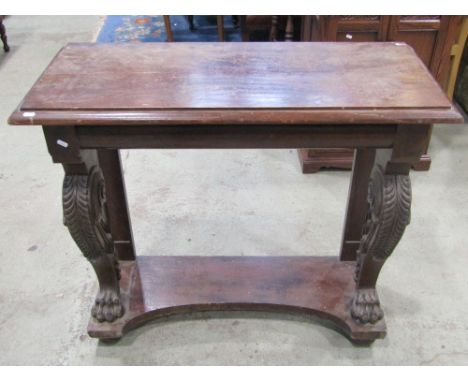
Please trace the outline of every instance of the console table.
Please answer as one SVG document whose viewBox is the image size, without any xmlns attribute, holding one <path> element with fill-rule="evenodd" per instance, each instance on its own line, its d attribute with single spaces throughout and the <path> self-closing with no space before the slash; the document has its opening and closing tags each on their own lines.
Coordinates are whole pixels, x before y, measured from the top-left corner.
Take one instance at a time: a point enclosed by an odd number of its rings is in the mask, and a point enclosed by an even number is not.
<svg viewBox="0 0 468 382">
<path fill-rule="evenodd" d="M 156 317 L 182 312 L 206 310 L 252 310 L 305 312 L 319 316 L 354 341 L 368 343 L 385 335 L 386 329 L 376 287 L 377 278 L 385 261 L 392 253 L 410 220 L 411 192 L 409 170 L 424 151 L 432 123 L 461 123 L 461 117 L 411 48 L 403 43 L 182 43 L 174 44 L 69 44 L 61 50 L 8 121 L 17 125 L 42 125 L 48 149 L 53 160 L 64 167 L 63 202 L 64 222 L 77 245 L 93 266 L 99 282 L 99 290 L 92 309 L 88 332 L 93 338 L 119 338 L 126 331 Z M 229 257 L 159 256 L 155 247 L 154 256 L 136 257 L 118 149 L 305 148 L 356 148 L 341 250 L 338 258 L 314 256 L 255 256 Z"/>
</svg>

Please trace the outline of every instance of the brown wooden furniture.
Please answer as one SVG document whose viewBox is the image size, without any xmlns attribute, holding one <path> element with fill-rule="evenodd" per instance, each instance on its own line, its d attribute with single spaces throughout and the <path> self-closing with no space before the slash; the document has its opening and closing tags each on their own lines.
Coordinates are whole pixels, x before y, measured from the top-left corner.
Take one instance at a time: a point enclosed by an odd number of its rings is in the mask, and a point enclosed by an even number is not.
<svg viewBox="0 0 468 382">
<path fill-rule="evenodd" d="M 170 16 L 168 15 L 163 15 L 164 22 L 166 31 L 167 38 L 167 42 L 172 42 L 174 41 L 173 36 L 170 19 Z"/>
<path fill-rule="evenodd" d="M 165 15 L 163 16 L 167 37 L 167 42 L 172 42 L 174 41 L 173 34 L 171 26 L 170 17 L 169 15 Z M 216 15 L 217 21 L 217 26 L 219 41 L 223 42 L 225 38 L 224 31 L 224 16 L 220 15 L 218 15 L 217 17 Z M 189 25 L 190 30 L 194 30 L 193 17 L 194 16 L 186 16 L 188 17 Z"/>
<path fill-rule="evenodd" d="M 447 93 L 450 99 L 453 99 L 456 83 L 459 72 L 460 66 L 464 52 L 465 46 L 467 45 L 468 37 L 468 16 L 464 16 L 462 24 L 458 38 L 456 42 L 452 47 L 451 53 L 452 59 L 450 70 L 450 74 L 447 87 Z"/>
<path fill-rule="evenodd" d="M 241 33 L 242 41 L 246 42 L 250 41 L 252 32 L 256 32 L 261 31 L 269 34 L 269 40 L 271 40 L 272 32 L 274 25 L 273 16 L 265 15 L 258 15 L 260 16 L 252 15 L 240 15 L 239 18 Z"/>
<path fill-rule="evenodd" d="M 10 48 L 7 42 L 7 37 L 5 27 L 3 23 L 3 20 L 4 16 L 0 16 L 0 38 L 3 44 L 3 48 L 5 52 L 9 52 Z"/>
<path fill-rule="evenodd" d="M 468 113 L 468 16 L 465 18 L 462 30 L 461 37 L 457 43 L 458 47 L 458 52 L 461 56 L 458 61 L 453 65 L 457 65 L 459 68 L 459 72 L 457 78 L 452 80 L 455 84 L 455 94 L 454 96 L 457 102 L 467 115 Z"/>
<path fill-rule="evenodd" d="M 294 29 L 293 16 L 280 16 L 272 15 L 274 16 L 262 15 L 261 16 L 255 15 L 247 15 L 239 16 L 242 37 L 242 41 L 251 41 L 251 32 L 257 32 L 261 31 L 268 32 L 268 38 L 261 41 L 280 41 L 279 35 L 280 28 L 284 23 L 284 29 L 280 30 L 285 34 L 281 33 L 283 40 L 285 41 L 293 41 L 294 37 Z"/>
<path fill-rule="evenodd" d="M 304 16 L 302 22 L 302 41 L 346 41 L 350 42 L 377 41 L 404 41 L 413 47 L 420 58 L 426 65 L 438 83 L 452 95 L 454 91 L 449 89 L 449 81 L 452 53 L 451 49 L 455 43 L 460 30 L 462 16 Z M 298 151 L 302 169 L 304 173 L 313 173 L 318 171 L 322 168 L 331 168 L 351 169 L 354 154 L 352 150 L 303 149 Z M 414 165 L 415 170 L 429 170 L 431 159 L 426 150 L 419 162 Z M 426 145 L 429 146 L 429 139 Z"/>
<path fill-rule="evenodd" d="M 94 268 L 100 285 L 88 330 L 91 336 L 102 338 L 119 338 L 125 331 L 156 317 L 194 310 L 260 310 L 311 313 L 323 318 L 354 341 L 368 343 L 385 335 L 385 326 L 376 287 L 377 278 L 385 261 L 391 254 L 409 222 L 411 197 L 409 170 L 424 150 L 432 123 L 461 122 L 461 117 L 410 48 L 402 43 L 355 43 L 246 43 L 110 44 L 68 44 L 55 58 L 10 118 L 10 124 L 42 125 L 48 149 L 54 162 L 62 164 L 65 172 L 63 187 L 64 222 L 78 246 Z M 295 148 L 300 147 L 356 148 L 340 258 L 274 256 L 248 257 L 159 257 L 157 247 L 153 257 L 136 257 L 133 242 L 118 149 L 275 148 Z M 178 59 L 190 55 L 189 61 Z"/>
</svg>

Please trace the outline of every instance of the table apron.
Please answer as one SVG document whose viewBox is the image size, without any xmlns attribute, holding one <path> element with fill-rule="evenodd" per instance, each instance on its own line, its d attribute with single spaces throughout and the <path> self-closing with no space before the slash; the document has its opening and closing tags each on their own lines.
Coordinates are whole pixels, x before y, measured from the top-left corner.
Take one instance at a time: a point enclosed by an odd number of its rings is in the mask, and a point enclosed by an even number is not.
<svg viewBox="0 0 468 382">
<path fill-rule="evenodd" d="M 157 148 L 176 149 L 208 149 L 237 148 L 242 149 L 263 148 L 267 149 L 306 148 L 384 148 L 392 146 L 397 129 L 397 125 L 315 125 L 311 126 L 295 125 L 278 125 L 274 126 L 254 125 L 237 125 L 205 126 L 76 126 L 76 133 L 81 148 L 90 149 L 100 148 L 119 149 Z"/>
</svg>

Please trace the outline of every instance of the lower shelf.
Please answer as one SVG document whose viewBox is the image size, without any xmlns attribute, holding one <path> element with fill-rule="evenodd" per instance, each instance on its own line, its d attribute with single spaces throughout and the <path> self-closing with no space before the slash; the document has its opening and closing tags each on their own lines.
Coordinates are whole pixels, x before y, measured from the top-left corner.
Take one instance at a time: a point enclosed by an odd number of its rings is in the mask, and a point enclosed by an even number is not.
<svg viewBox="0 0 468 382">
<path fill-rule="evenodd" d="M 335 258 L 325 257 L 225 257 L 181 256 L 157 256 L 153 257 L 138 257 L 136 262 L 121 262 L 121 288 L 125 311 L 124 316 L 111 323 L 100 323 L 92 318 L 88 327 L 89 336 L 106 339 L 118 339 L 127 331 L 155 318 L 173 314 L 197 311 L 226 311 L 230 310 L 245 311 L 299 312 L 312 314 L 330 322 L 334 328 L 340 331 L 353 341 L 360 342 L 372 341 L 385 336 L 385 324 L 383 320 L 373 325 L 360 325 L 353 321 L 348 310 L 355 285 L 353 277 L 356 262 L 341 262 Z"/>
</svg>

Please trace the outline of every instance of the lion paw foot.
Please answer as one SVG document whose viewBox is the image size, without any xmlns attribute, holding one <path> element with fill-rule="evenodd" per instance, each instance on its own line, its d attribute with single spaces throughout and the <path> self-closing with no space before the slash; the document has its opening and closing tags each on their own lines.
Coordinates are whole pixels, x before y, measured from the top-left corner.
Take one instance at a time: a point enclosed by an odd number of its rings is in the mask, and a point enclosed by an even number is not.
<svg viewBox="0 0 468 382">
<path fill-rule="evenodd" d="M 380 303 L 375 289 L 358 289 L 355 293 L 352 303 L 351 310 L 351 315 L 354 320 L 361 324 L 368 324 L 366 323 L 374 324 L 383 318 L 383 312 L 380 306 Z"/>
<path fill-rule="evenodd" d="M 112 322 L 123 315 L 124 311 L 123 307 L 121 303 L 119 294 L 112 290 L 104 290 L 99 292 L 96 298 L 95 303 L 92 309 L 92 316 L 100 322 L 106 321 L 108 322 Z"/>
</svg>

